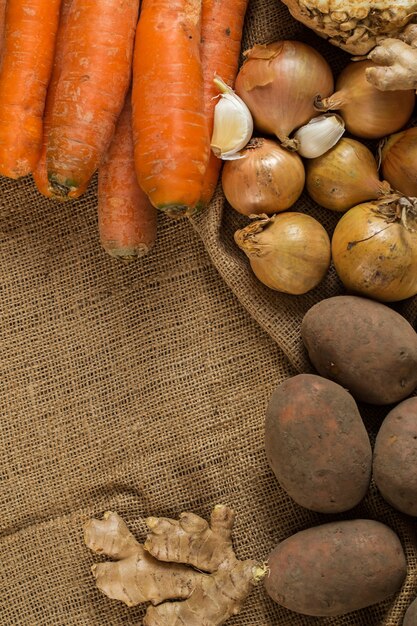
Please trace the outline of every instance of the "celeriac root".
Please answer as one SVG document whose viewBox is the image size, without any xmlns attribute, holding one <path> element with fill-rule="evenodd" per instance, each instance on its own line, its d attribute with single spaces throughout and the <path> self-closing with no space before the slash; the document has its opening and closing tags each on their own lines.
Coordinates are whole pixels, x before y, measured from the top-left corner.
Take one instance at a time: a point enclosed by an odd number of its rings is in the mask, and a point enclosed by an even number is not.
<svg viewBox="0 0 417 626">
<path fill-rule="evenodd" d="M 382 90 L 399 90 L 412 89 L 417 90 L 417 25 L 411 24 L 404 29 L 400 39 L 387 38 L 378 45 L 368 54 L 367 58 L 377 64 L 377 67 L 367 68 L 366 73 L 367 79 L 378 88 Z"/>
<path fill-rule="evenodd" d="M 293 17 L 312 29 L 319 35 L 325 38 L 331 43 L 351 54 L 358 55 L 368 54 L 371 49 L 387 37 L 398 38 L 406 25 L 412 20 L 417 8 L 416 0 L 404 0 L 397 2 L 390 0 L 282 0 L 287 6 Z"/>
<path fill-rule="evenodd" d="M 84 537 L 86 545 L 95 552 L 110 557 L 115 561 L 95 564 L 92 568 L 98 588 L 110 598 L 119 600 L 131 607 L 146 601 L 154 605 L 148 607 L 143 626 L 220 626 L 231 616 L 240 612 L 244 602 L 251 589 L 266 573 L 266 567 L 252 560 L 241 561 L 236 558 L 231 541 L 234 513 L 228 506 L 218 505 L 212 511 L 210 525 L 202 518 L 192 513 L 182 513 L 178 520 L 150 517 L 146 521 L 150 531 L 143 545 L 137 542 L 117 513 L 106 512 L 102 520 L 91 520 L 86 524 Z"/>
</svg>

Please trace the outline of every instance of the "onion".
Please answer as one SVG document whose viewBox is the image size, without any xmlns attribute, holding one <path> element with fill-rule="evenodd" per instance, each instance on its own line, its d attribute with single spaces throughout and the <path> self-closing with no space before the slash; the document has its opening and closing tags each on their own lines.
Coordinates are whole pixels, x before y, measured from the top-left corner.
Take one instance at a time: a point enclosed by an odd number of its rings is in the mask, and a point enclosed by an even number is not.
<svg viewBox="0 0 417 626">
<path fill-rule="evenodd" d="M 256 277 L 269 288 L 282 292 L 296 295 L 303 294 L 317 286 L 323 279 L 329 269 L 331 254 L 329 237 L 323 226 L 315 219 L 308 215 L 296 212 L 286 212 L 270 217 L 266 216 L 256 219 L 244 228 L 235 232 L 234 238 L 236 243 L 245 253 L 249 259 L 250 265 Z"/>
<path fill-rule="evenodd" d="M 340 73 L 336 82 L 336 91 L 329 97 L 319 97 L 316 101 L 316 106 L 319 111 L 338 110 L 345 122 L 346 130 L 357 137 L 371 139 L 381 138 L 402 128 L 409 120 L 413 112 L 415 101 L 415 90 L 381 91 L 374 86 L 366 79 L 365 70 L 370 67 L 374 67 L 375 63 L 369 60 L 351 61 Z"/>
<path fill-rule="evenodd" d="M 393 191 L 387 181 L 381 181 L 378 172 L 378 164 L 372 153 L 363 143 L 351 138 L 342 137 L 337 144 L 322 156 L 306 161 L 305 165 L 306 175 L 306 189 L 309 196 L 321 206 L 339 212 L 343 212 L 361 202 L 376 199 Z"/>
<path fill-rule="evenodd" d="M 238 212 L 245 215 L 258 214 L 271 214 L 282 211 L 293 205 L 302 193 L 305 180 L 305 172 L 302 160 L 298 154 L 282 148 L 278 142 L 271 139 L 253 138 L 240 153 L 241 159 L 225 162 L 222 174 L 222 185 L 224 194 L 230 205 Z"/>
<path fill-rule="evenodd" d="M 259 132 L 274 135 L 285 145 L 293 146 L 294 142 L 289 139 L 290 134 L 318 114 L 314 106 L 314 101 L 318 94 L 330 96 L 334 87 L 333 75 L 329 65 L 322 55 L 309 45 L 298 41 L 281 40 L 267 45 L 256 45 L 244 53 L 245 60 L 235 80 L 235 91 L 247 105 L 254 119 L 255 127 Z"/>
<path fill-rule="evenodd" d="M 350 291 L 376 300 L 388 302 L 400 301 L 417 294 L 417 199 L 410 199 L 396 195 L 387 198 L 357 205 L 344 214 L 336 225 L 332 240 L 332 256 L 336 271 L 345 287 Z"/>
<path fill-rule="evenodd" d="M 417 128 L 413 127 L 392 135 L 388 137 L 381 147 L 381 158 L 380 167 L 382 175 L 391 185 L 394 189 L 404 195 L 413 197 L 417 197 Z"/>
</svg>

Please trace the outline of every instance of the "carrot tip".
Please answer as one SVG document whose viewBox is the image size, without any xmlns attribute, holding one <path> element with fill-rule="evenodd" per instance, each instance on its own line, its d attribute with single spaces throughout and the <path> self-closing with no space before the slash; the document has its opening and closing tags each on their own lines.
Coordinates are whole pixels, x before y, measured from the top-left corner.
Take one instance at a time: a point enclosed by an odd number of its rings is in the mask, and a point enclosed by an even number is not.
<svg viewBox="0 0 417 626">
<path fill-rule="evenodd" d="M 108 244 L 106 245 L 102 244 L 103 249 L 112 257 L 126 264 L 128 264 L 140 258 L 145 256 L 150 250 L 152 246 L 149 246 L 145 244 L 139 244 L 134 247 L 128 247 L 124 248 L 120 247 L 112 247 Z"/>
<path fill-rule="evenodd" d="M 72 181 L 67 181 L 63 182 L 55 177 L 55 175 L 48 175 L 49 186 L 48 189 L 54 198 L 58 198 L 62 200 L 69 199 L 72 197 L 76 197 L 76 192 L 78 188 L 76 184 Z"/>
<path fill-rule="evenodd" d="M 197 205 L 193 206 L 170 204 L 168 205 L 158 205 L 158 209 L 167 215 L 171 218 L 176 220 L 185 217 L 195 217 L 198 212 L 200 212 L 203 207 L 199 202 Z"/>
</svg>

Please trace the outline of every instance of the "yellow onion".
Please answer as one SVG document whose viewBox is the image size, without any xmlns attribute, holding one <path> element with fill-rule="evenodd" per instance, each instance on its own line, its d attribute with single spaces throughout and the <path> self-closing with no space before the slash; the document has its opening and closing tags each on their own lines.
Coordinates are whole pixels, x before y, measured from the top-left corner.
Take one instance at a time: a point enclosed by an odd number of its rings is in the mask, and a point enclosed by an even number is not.
<svg viewBox="0 0 417 626">
<path fill-rule="evenodd" d="M 353 138 L 342 137 L 335 146 L 321 156 L 309 160 L 305 162 L 306 180 L 306 189 L 309 196 L 321 206 L 334 211 L 343 212 L 361 202 L 375 199 L 392 192 L 389 182 L 380 180 L 378 170 L 378 164 L 371 151 L 361 142 Z"/>
<path fill-rule="evenodd" d="M 238 212 L 245 215 L 258 214 L 271 214 L 285 210 L 293 205 L 300 196 L 304 188 L 305 176 L 304 165 L 300 156 L 294 152 L 290 152 L 281 146 L 276 140 L 264 138 L 253 138 L 239 154 L 242 158 L 225 162 L 222 174 L 222 185 L 225 196 L 231 206 Z"/>
<path fill-rule="evenodd" d="M 315 219 L 308 215 L 296 212 L 285 212 L 271 217 L 265 216 L 255 219 L 246 227 L 235 232 L 234 238 L 236 243 L 248 257 L 251 268 L 258 280 L 271 289 L 290 294 L 297 295 L 304 294 L 318 285 L 324 278 L 330 265 L 331 255 L 329 236 L 323 226 Z"/>
<path fill-rule="evenodd" d="M 298 41 L 288 40 L 281 40 L 265 45 L 256 45 L 244 53 L 245 60 L 235 80 L 235 91 L 247 105 L 253 116 L 255 127 L 260 133 L 275 135 L 285 145 L 292 145 L 297 143 L 289 139 L 290 134 L 318 114 L 313 102 L 318 95 L 330 95 L 334 87 L 333 75 L 329 65 L 322 55 L 309 45 Z"/>
<path fill-rule="evenodd" d="M 381 146 L 381 158 L 380 167 L 382 175 L 390 184 L 394 189 L 404 195 L 413 197 L 417 197 L 417 127 L 412 127 L 388 137 Z"/>
<path fill-rule="evenodd" d="M 360 204 L 352 208 L 343 215 L 337 224 L 332 237 L 332 256 L 336 271 L 347 290 L 354 293 L 384 302 L 393 302 L 405 299 L 417 294 L 417 199 L 411 199 L 394 194 L 390 197 Z"/>
<path fill-rule="evenodd" d="M 409 120 L 413 112 L 415 101 L 415 90 L 382 91 L 367 81 L 365 70 L 376 65 L 371 60 L 351 61 L 340 73 L 336 81 L 336 91 L 329 97 L 319 97 L 316 101 L 316 106 L 319 111 L 338 110 L 345 122 L 346 130 L 350 133 L 360 138 L 377 139 L 400 130 Z"/>
</svg>

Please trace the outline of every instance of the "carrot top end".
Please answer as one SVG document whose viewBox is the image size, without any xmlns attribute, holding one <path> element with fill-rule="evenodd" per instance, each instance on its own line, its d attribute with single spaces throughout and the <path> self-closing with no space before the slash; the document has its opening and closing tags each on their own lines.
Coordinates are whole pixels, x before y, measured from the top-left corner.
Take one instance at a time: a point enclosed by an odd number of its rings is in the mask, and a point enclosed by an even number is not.
<svg viewBox="0 0 417 626">
<path fill-rule="evenodd" d="M 52 196 L 57 199 L 64 200 L 68 200 L 77 197 L 77 191 L 79 187 L 76 182 L 70 179 L 66 179 L 64 180 L 60 177 L 55 176 L 53 173 L 48 175 L 49 189 Z"/>
<path fill-rule="evenodd" d="M 157 209 L 161 211 L 173 219 L 179 219 L 183 217 L 195 217 L 204 207 L 206 203 L 200 202 L 193 206 L 189 206 L 180 204 L 161 204 L 157 206 Z"/>
</svg>

